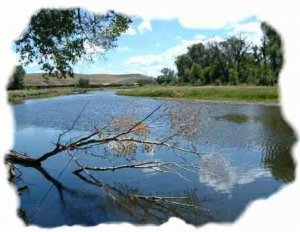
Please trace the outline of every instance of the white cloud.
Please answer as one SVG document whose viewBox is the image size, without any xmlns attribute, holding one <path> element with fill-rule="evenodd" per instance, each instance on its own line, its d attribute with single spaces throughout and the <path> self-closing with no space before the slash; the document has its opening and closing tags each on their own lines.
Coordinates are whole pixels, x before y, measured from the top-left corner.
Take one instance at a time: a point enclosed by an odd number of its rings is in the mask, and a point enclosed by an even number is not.
<svg viewBox="0 0 300 232">
<path fill-rule="evenodd" d="M 151 21 L 147 19 L 144 19 L 138 27 L 139 32 L 142 33 L 146 32 L 147 31 L 152 31 Z"/>
<path fill-rule="evenodd" d="M 199 168 L 199 182 L 203 184 L 207 185 L 211 187 L 216 191 L 231 194 L 231 193 L 235 186 L 240 185 L 248 184 L 254 182 L 256 179 L 261 178 L 270 177 L 271 173 L 265 170 L 260 167 L 240 167 L 232 166 L 227 158 L 221 155 L 217 154 L 208 154 L 201 157 L 201 162 Z"/>
<path fill-rule="evenodd" d="M 87 41 L 86 42 L 85 40 L 83 45 L 85 50 L 87 54 L 102 53 L 105 51 L 102 46 L 95 46 L 94 44 Z"/>
<path fill-rule="evenodd" d="M 78 63 L 80 64 L 86 62 L 86 61 L 90 62 L 96 60 L 103 54 L 104 54 L 105 50 L 103 47 L 94 45 L 94 44 L 87 41 L 86 42 L 85 40 L 83 45 L 86 52 L 87 53 L 83 56 L 81 58 Z"/>
<path fill-rule="evenodd" d="M 205 38 L 205 43 L 216 42 L 221 42 L 225 40 L 225 39 L 220 36 L 214 36 L 210 37 L 206 39 Z"/>
<path fill-rule="evenodd" d="M 129 27 L 125 33 L 125 35 L 135 35 L 136 34 L 136 30 L 131 26 L 129 26 Z"/>
<path fill-rule="evenodd" d="M 260 26 L 260 22 L 251 22 L 247 23 L 234 23 L 230 24 L 225 28 L 229 31 L 229 35 L 234 35 L 239 36 L 239 35 L 243 36 L 255 44 L 259 44 L 261 43 L 262 33 Z"/>
<path fill-rule="evenodd" d="M 194 36 L 195 39 L 199 39 L 203 40 L 207 37 L 205 35 L 199 34 Z"/>
<path fill-rule="evenodd" d="M 226 27 L 229 29 L 233 29 L 233 31 L 232 32 L 236 34 L 239 33 L 257 33 L 261 31 L 260 28 L 260 22 L 250 22 L 248 23 L 237 23 L 231 24 L 228 26 Z"/>
<path fill-rule="evenodd" d="M 142 73 L 146 75 L 154 76 L 155 77 L 160 74 L 160 69 L 167 67 L 175 70 L 176 69 L 175 65 L 175 61 L 176 57 L 187 52 L 187 48 L 192 45 L 200 42 L 205 44 L 212 41 L 221 41 L 225 40 L 221 37 L 217 36 L 206 38 L 203 36 L 198 36 L 195 38 L 190 40 L 186 40 L 181 38 L 177 38 L 178 44 L 159 53 L 155 54 L 147 54 L 141 55 L 131 56 L 125 61 L 125 65 L 129 66 L 131 71 Z"/>
<path fill-rule="evenodd" d="M 205 40 L 201 39 L 186 40 L 182 39 L 181 39 L 178 44 L 166 50 L 156 54 L 148 54 L 133 56 L 129 57 L 125 64 L 131 66 L 129 67 L 133 70 L 137 70 L 142 73 L 145 74 L 153 76 L 157 76 L 162 68 L 166 67 L 170 68 L 175 69 L 175 63 L 174 65 L 175 59 L 176 57 L 187 52 L 187 48 L 193 44 L 199 43 L 201 42 L 205 42 Z"/>
</svg>

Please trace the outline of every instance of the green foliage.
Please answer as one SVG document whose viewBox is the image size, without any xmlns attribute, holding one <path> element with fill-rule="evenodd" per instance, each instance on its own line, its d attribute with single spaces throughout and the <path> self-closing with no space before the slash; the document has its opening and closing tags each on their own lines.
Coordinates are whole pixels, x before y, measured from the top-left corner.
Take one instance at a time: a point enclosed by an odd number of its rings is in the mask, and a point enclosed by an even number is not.
<svg viewBox="0 0 300 232">
<path fill-rule="evenodd" d="M 261 27 L 263 32 L 263 36 L 262 43 L 263 41 L 263 46 L 262 50 L 264 51 L 264 63 L 268 65 L 273 75 L 272 77 L 268 77 L 271 78 L 271 83 L 277 83 L 278 81 L 278 76 L 283 64 L 283 57 L 282 42 L 280 37 L 278 33 L 269 25 L 265 22 L 261 22 Z"/>
<path fill-rule="evenodd" d="M 28 27 L 18 40 L 15 41 L 16 51 L 20 57 L 20 62 L 25 66 L 31 63 L 36 62 L 40 65 L 42 70 L 46 72 L 49 76 L 66 77 L 67 74 L 73 76 L 73 72 L 72 65 L 74 65 L 81 59 L 93 60 L 95 56 L 101 55 L 106 51 L 116 46 L 117 38 L 128 29 L 129 24 L 131 20 L 128 16 L 110 11 L 102 15 L 96 15 L 79 8 L 72 8 L 70 9 L 42 9 L 32 16 Z"/>
<path fill-rule="evenodd" d="M 89 86 L 90 80 L 86 78 L 79 78 L 78 80 L 77 87 L 82 88 L 88 88 Z"/>
<path fill-rule="evenodd" d="M 161 71 L 162 75 L 159 75 L 156 80 L 158 84 L 175 84 L 177 82 L 177 78 L 175 72 L 172 70 L 168 68 L 163 68 Z"/>
<path fill-rule="evenodd" d="M 261 27 L 263 34 L 261 46 L 253 45 L 244 38 L 233 36 L 221 42 L 211 42 L 207 44 L 195 44 L 188 48 L 188 52 L 177 57 L 175 61 L 177 69 L 178 81 L 183 84 L 202 85 L 222 85 L 226 84 L 233 85 L 241 84 L 264 85 L 272 85 L 277 84 L 279 73 L 283 63 L 283 58 L 282 45 L 280 37 L 274 29 L 264 22 L 262 22 Z"/>
<path fill-rule="evenodd" d="M 188 71 L 191 67 L 193 63 L 193 61 L 191 57 L 187 54 L 185 54 L 177 57 L 175 63 L 177 67 L 178 76 L 183 83 L 185 83 L 189 82 L 189 73 Z"/>
<path fill-rule="evenodd" d="M 190 70 L 190 74 L 189 74 L 191 79 L 191 83 L 193 84 L 198 83 L 202 83 L 201 77 L 202 78 L 201 66 L 199 64 L 195 63 L 194 62 Z"/>
<path fill-rule="evenodd" d="M 15 90 L 24 89 L 24 78 L 26 73 L 22 65 L 19 65 L 15 67 L 12 77 L 10 78 L 10 82 L 8 88 L 10 90 Z"/>
<path fill-rule="evenodd" d="M 157 85 L 157 83 L 154 79 L 150 78 L 152 79 L 141 79 L 136 82 L 141 86 L 148 85 Z"/>
<path fill-rule="evenodd" d="M 230 68 L 229 71 L 229 83 L 233 85 L 237 85 L 238 83 L 238 74 L 236 70 L 232 68 Z"/>
</svg>

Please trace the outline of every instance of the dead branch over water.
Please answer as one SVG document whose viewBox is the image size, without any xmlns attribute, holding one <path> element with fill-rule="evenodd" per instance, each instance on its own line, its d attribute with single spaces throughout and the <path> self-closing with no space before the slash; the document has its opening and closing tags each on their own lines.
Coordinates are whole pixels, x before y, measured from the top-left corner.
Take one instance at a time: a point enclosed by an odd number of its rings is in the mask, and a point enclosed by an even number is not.
<svg viewBox="0 0 300 232">
<path fill-rule="evenodd" d="M 67 134 L 73 130 L 76 123 L 87 105 L 85 105 L 83 109 L 76 118 L 71 128 L 60 134 L 54 148 L 51 150 L 35 158 L 18 151 L 12 150 L 6 157 L 6 161 L 12 163 L 22 164 L 30 166 L 40 166 L 43 162 L 52 157 L 66 151 L 82 150 L 97 146 L 108 145 L 111 149 L 114 152 L 126 154 L 134 152 L 136 149 L 137 144 L 141 144 L 144 150 L 152 150 L 155 146 L 160 147 L 165 147 L 174 152 L 179 151 L 197 155 L 201 155 L 201 153 L 195 150 L 178 146 L 178 141 L 173 140 L 177 137 L 183 135 L 192 136 L 200 131 L 200 110 L 196 110 L 193 108 L 192 112 L 185 108 L 181 108 L 174 110 L 166 107 L 162 110 L 161 114 L 168 114 L 170 121 L 170 128 L 173 129 L 173 134 L 168 135 L 164 138 L 149 139 L 150 131 L 155 121 L 161 119 L 163 115 L 159 114 L 159 116 L 152 118 L 162 107 L 164 105 L 160 105 L 142 119 L 138 120 L 131 118 L 114 119 L 102 128 L 95 127 L 95 130 L 90 133 L 89 134 L 69 143 L 62 143 L 62 138 Z M 147 120 L 149 119 L 153 119 L 149 122 Z"/>
<path fill-rule="evenodd" d="M 181 174 L 182 170 L 194 172 L 195 166 L 186 162 L 185 156 L 189 154 L 199 157 L 202 153 L 196 150 L 191 141 L 194 136 L 201 132 L 201 112 L 198 105 L 174 104 L 172 106 L 160 105 L 153 110 L 141 119 L 139 119 L 135 116 L 128 116 L 117 118 L 111 118 L 103 127 L 95 126 L 93 131 L 85 135 L 75 139 L 70 139 L 66 143 L 63 138 L 74 130 L 75 126 L 88 104 L 88 102 L 78 114 L 70 128 L 60 134 L 53 149 L 36 157 L 30 156 L 22 152 L 11 150 L 6 157 L 6 162 L 13 171 L 16 164 L 37 169 L 52 185 L 57 188 L 61 197 L 63 191 L 73 192 L 62 185 L 62 183 L 50 176 L 42 166 L 48 159 L 60 155 L 68 155 L 78 168 L 73 172 L 79 178 L 87 183 L 99 187 L 114 201 L 124 208 L 131 209 L 133 205 L 143 208 L 145 213 L 149 213 L 151 210 L 145 208 L 150 202 L 155 209 L 166 213 L 172 211 L 172 214 L 179 216 L 181 209 L 203 210 L 199 205 L 200 201 L 196 200 L 195 196 L 184 195 L 178 196 L 161 196 L 130 193 L 108 185 L 94 176 L 92 172 L 107 171 L 115 171 L 125 169 L 149 169 L 153 171 L 165 173 L 172 173 L 185 180 L 189 181 L 185 176 Z M 117 165 L 109 166 L 85 165 L 79 160 L 77 156 L 82 156 L 89 151 L 93 153 L 95 148 L 105 146 L 109 151 L 108 156 L 125 157 L 130 154 L 135 154 L 139 148 L 144 152 L 154 152 L 155 149 L 164 148 L 168 149 L 172 154 L 180 158 L 186 164 L 181 164 L 156 160 L 139 161 L 135 157 L 133 160 Z M 167 128 L 166 133 L 157 133 L 161 127 Z M 135 211 L 129 210 L 133 217 Z M 156 217 L 154 213 L 151 217 Z"/>
</svg>

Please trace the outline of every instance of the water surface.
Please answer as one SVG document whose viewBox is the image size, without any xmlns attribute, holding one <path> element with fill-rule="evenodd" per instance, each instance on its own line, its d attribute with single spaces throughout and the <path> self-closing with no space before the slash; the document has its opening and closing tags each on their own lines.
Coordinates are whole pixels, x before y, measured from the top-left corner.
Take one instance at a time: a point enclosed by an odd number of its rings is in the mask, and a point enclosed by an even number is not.
<svg viewBox="0 0 300 232">
<path fill-rule="evenodd" d="M 47 227 L 78 224 L 95 225 L 104 222 L 124 222 L 160 224 L 166 221 L 172 216 L 176 216 L 192 224 L 199 225 L 212 221 L 234 221 L 251 201 L 269 196 L 294 179 L 294 164 L 290 154 L 291 147 L 295 141 L 294 133 L 282 118 L 279 107 L 274 105 L 210 103 L 193 102 L 202 110 L 201 121 L 203 126 L 199 135 L 193 139 L 193 144 L 204 154 L 200 157 L 184 154 L 189 163 L 197 163 L 197 170 L 183 172 L 185 178 L 169 173 L 156 172 L 152 170 L 130 169 L 108 172 L 95 173 L 95 175 L 108 185 L 112 194 L 118 194 L 118 199 L 113 199 L 110 194 L 97 186 L 75 176 L 73 172 L 77 167 L 67 154 L 61 154 L 46 161 L 41 169 L 17 166 L 22 174 L 16 183 L 17 187 L 24 189 L 20 193 L 20 207 L 23 217 L 31 224 Z M 69 128 L 84 105 L 89 101 L 89 104 L 69 136 L 79 136 L 92 130 L 95 125 L 103 125 L 112 115 L 120 117 L 129 113 L 142 118 L 162 103 L 174 104 L 168 101 L 122 96 L 118 96 L 111 92 L 99 92 L 82 95 L 65 96 L 48 99 L 31 100 L 12 106 L 14 112 L 16 125 L 14 148 L 34 156 L 44 153 L 52 148 L 62 130 Z M 192 197 L 198 207 L 193 209 L 166 202 L 138 202 L 127 198 L 127 193 L 132 194 L 163 196 L 177 196 L 188 195 Z M 93 150 L 92 154 L 81 155 L 78 159 L 86 164 L 93 165 L 111 166 L 127 161 L 130 157 L 113 157 L 109 160 L 98 157 L 107 154 L 107 149 L 101 147 Z M 179 163 L 181 159 L 166 148 L 156 148 L 153 152 L 144 153 L 139 149 L 131 156 L 140 160 L 158 160 Z M 157 129 L 157 133 L 163 133 L 162 129 Z"/>
</svg>

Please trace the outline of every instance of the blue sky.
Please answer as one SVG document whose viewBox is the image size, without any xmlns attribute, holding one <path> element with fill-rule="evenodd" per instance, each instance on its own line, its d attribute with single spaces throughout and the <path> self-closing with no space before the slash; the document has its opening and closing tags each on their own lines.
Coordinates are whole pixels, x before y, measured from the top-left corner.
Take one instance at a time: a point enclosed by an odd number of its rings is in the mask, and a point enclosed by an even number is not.
<svg viewBox="0 0 300 232">
<path fill-rule="evenodd" d="M 81 73 L 92 74 L 97 73 L 116 74 L 139 73 L 155 77 L 159 74 L 161 69 L 165 67 L 175 69 L 174 61 L 177 56 L 186 52 L 188 47 L 193 44 L 201 42 L 205 43 L 212 40 L 220 41 L 232 35 L 237 35 L 241 34 L 249 40 L 257 44 L 260 42 L 261 34 L 260 23 L 256 17 L 248 17 L 241 21 L 228 24 L 222 28 L 215 29 L 201 28 L 193 29 L 182 27 L 177 19 L 167 20 L 147 20 L 140 18 L 134 18 L 132 23 L 126 33 L 121 36 L 118 41 L 118 47 L 106 53 L 104 57 L 97 58 L 94 63 L 89 63 L 83 61 L 73 67 L 76 73 Z M 34 63 L 25 68 L 27 73 L 37 72 L 41 72 L 38 65 Z"/>
</svg>

